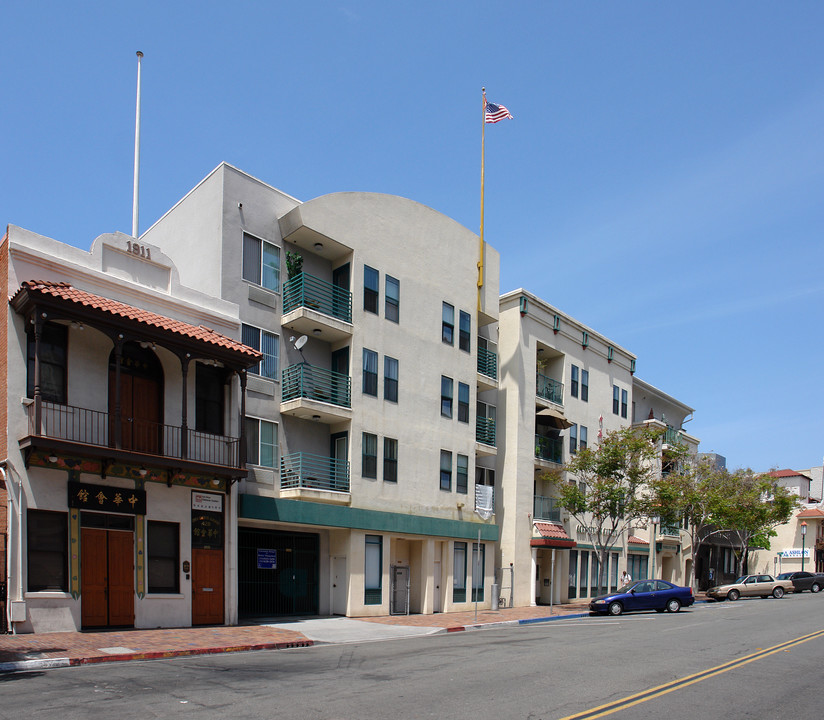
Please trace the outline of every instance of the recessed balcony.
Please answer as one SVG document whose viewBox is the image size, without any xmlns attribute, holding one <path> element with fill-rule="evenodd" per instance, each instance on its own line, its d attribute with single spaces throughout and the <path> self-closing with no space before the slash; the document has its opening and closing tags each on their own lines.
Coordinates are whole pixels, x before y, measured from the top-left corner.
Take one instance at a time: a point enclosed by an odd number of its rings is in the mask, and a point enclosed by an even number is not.
<svg viewBox="0 0 824 720">
<path fill-rule="evenodd" d="M 480 456 L 488 456 L 497 455 L 496 440 L 496 419 L 479 416 L 476 419 L 476 454 Z"/>
<path fill-rule="evenodd" d="M 301 499 L 338 504 L 347 504 L 351 501 L 350 488 L 349 461 L 302 452 L 281 456 L 280 467 L 281 498 Z"/>
<path fill-rule="evenodd" d="M 498 358 L 497 353 L 486 348 L 478 346 L 477 371 L 478 375 L 477 382 L 478 386 L 483 390 L 498 389 Z"/>
<path fill-rule="evenodd" d="M 352 292 L 306 273 L 302 273 L 286 282 L 283 288 L 283 313 L 281 324 L 297 333 L 316 337 L 327 342 L 335 342 L 351 336 L 353 331 L 352 320 Z"/>
<path fill-rule="evenodd" d="M 533 505 L 533 519 L 537 521 L 539 520 L 557 522 L 561 522 L 561 509 L 558 503 L 558 499 L 551 497 L 535 495 Z"/>
<path fill-rule="evenodd" d="M 537 372 L 536 377 L 536 396 L 540 404 L 545 404 L 552 403 L 563 406 L 563 383 Z"/>
<path fill-rule="evenodd" d="M 563 465 L 563 438 L 549 437 L 535 434 L 535 456 L 538 466 Z"/>
<path fill-rule="evenodd" d="M 331 424 L 351 419 L 351 380 L 349 376 L 305 363 L 301 363 L 285 368 L 282 372 L 282 382 L 281 413 L 304 419 Z"/>
<path fill-rule="evenodd" d="M 114 415 L 104 412 L 43 401 L 41 407 L 38 427 L 36 403 L 28 405 L 28 435 L 19 441 L 23 449 L 44 447 L 68 453 L 98 457 L 110 457 L 139 464 L 161 460 L 166 464 L 171 460 L 178 464 L 214 474 L 223 474 L 230 469 L 235 476 L 240 466 L 240 442 L 238 438 L 199 432 L 192 429 L 124 417 L 120 421 L 120 439 L 116 438 L 117 421 Z"/>
</svg>

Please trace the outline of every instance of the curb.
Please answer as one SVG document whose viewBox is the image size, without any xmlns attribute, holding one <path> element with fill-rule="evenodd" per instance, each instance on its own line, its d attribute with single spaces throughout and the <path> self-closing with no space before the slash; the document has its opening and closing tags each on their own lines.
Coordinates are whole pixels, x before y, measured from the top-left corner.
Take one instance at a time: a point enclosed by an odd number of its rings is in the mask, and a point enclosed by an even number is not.
<svg viewBox="0 0 824 720">
<path fill-rule="evenodd" d="M 96 656 L 73 658 L 52 658 L 0 663 L 0 673 L 48 669 L 115 662 L 162 659 L 180 657 L 269 650 L 283 650 L 287 649 L 311 647 L 317 643 L 311 640 L 302 640 L 289 642 L 269 643 L 179 650 L 127 653 L 104 656 Z"/>
</svg>

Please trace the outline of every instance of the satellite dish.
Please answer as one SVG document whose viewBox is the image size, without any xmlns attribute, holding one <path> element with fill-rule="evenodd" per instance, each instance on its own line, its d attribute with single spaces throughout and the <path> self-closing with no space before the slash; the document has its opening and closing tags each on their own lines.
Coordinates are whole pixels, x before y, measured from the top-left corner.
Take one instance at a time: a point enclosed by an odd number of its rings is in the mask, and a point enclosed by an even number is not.
<svg viewBox="0 0 824 720">
<path fill-rule="evenodd" d="M 294 344 L 295 349 L 300 351 L 306 343 L 308 339 L 307 335 L 303 335 L 297 339 Z"/>
</svg>

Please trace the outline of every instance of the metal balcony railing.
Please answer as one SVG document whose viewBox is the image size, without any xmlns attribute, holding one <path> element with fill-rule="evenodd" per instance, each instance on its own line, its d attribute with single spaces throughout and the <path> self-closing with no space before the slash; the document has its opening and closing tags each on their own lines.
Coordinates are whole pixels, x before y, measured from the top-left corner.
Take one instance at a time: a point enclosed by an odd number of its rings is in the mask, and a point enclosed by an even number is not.
<svg viewBox="0 0 824 720">
<path fill-rule="evenodd" d="M 298 398 L 303 398 L 332 404 L 347 408 L 351 407 L 351 377 L 336 372 L 304 363 L 300 363 L 286 368 L 282 371 L 282 401 L 284 402 Z"/>
<path fill-rule="evenodd" d="M 672 446 L 680 444 L 683 442 L 682 435 L 681 431 L 674 428 L 670 426 L 668 426 L 664 434 L 663 441 L 664 445 L 670 445 Z"/>
<path fill-rule="evenodd" d="M 297 452 L 281 457 L 280 465 L 280 480 L 282 489 L 303 488 L 348 493 L 350 489 L 349 461 L 302 452 Z"/>
<path fill-rule="evenodd" d="M 175 426 L 123 417 L 120 422 L 120 445 L 118 449 L 169 458 L 187 460 L 234 468 L 239 467 L 239 442 L 237 438 L 206 433 L 187 428 L 185 432 L 182 426 Z M 34 402 L 27 408 L 29 436 L 51 438 L 95 447 L 112 448 L 116 447 L 115 416 L 109 413 L 66 405 L 42 402 L 39 433 L 36 425 L 36 411 Z"/>
<path fill-rule="evenodd" d="M 496 446 L 496 421 L 491 418 L 487 418 L 478 416 L 476 419 L 476 441 L 494 447 Z"/>
<path fill-rule="evenodd" d="M 671 536 L 680 537 L 680 527 L 677 525 L 661 525 L 660 530 L 660 535 L 665 536 Z"/>
<path fill-rule="evenodd" d="M 545 399 L 560 405 L 563 405 L 563 384 L 547 376 L 537 373 L 536 392 L 537 396 Z"/>
<path fill-rule="evenodd" d="M 557 498 L 534 495 L 533 512 L 533 516 L 534 520 L 545 520 L 561 522 L 561 511 Z"/>
<path fill-rule="evenodd" d="M 497 380 L 497 372 L 498 362 L 497 353 L 481 347 L 478 347 L 477 371 L 484 376 Z"/>
<path fill-rule="evenodd" d="M 563 440 L 560 438 L 552 438 L 535 434 L 535 456 L 540 459 L 549 461 L 558 464 L 563 464 Z"/>
<path fill-rule="evenodd" d="M 302 273 L 288 280 L 283 289 L 283 313 L 287 313 L 299 307 L 305 307 L 346 322 L 351 322 L 352 316 L 352 293 L 309 274 Z"/>
</svg>

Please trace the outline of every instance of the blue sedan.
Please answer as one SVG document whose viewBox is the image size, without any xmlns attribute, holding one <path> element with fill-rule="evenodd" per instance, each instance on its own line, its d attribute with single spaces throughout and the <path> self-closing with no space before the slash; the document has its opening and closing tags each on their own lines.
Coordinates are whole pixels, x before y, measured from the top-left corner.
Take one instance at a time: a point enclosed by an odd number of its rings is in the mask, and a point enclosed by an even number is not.
<svg viewBox="0 0 824 720">
<path fill-rule="evenodd" d="M 626 611 L 647 610 L 666 611 L 674 613 L 679 611 L 681 607 L 690 607 L 695 601 L 691 587 L 680 587 L 666 581 L 645 579 L 629 583 L 612 593 L 594 598 L 590 603 L 590 612 L 617 616 Z"/>
</svg>

